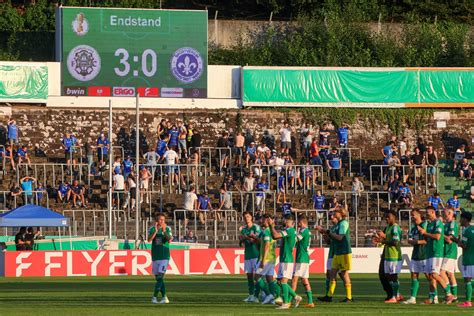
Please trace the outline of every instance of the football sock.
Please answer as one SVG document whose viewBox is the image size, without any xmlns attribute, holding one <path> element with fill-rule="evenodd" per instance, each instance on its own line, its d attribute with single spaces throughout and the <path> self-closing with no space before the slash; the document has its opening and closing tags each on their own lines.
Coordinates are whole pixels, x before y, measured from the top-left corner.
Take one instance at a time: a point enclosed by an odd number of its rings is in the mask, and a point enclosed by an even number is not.
<svg viewBox="0 0 474 316">
<path fill-rule="evenodd" d="M 466 284 L 466 300 L 467 302 L 471 302 L 472 298 L 472 281 Z"/>
<path fill-rule="evenodd" d="M 275 298 L 280 297 L 281 293 L 281 289 L 277 282 L 278 281 L 272 281 L 269 285 L 270 292 Z"/>
<path fill-rule="evenodd" d="M 391 281 L 389 282 L 392 288 L 393 296 L 394 297 L 396 297 L 398 292 L 398 282 L 396 281 Z"/>
<path fill-rule="evenodd" d="M 434 297 L 437 297 L 438 295 L 438 293 L 437 286 L 436 286 L 433 292 Z"/>
<path fill-rule="evenodd" d="M 330 284 L 330 280 L 328 279 L 325 280 L 326 290 L 326 296 L 328 296 Z"/>
<path fill-rule="evenodd" d="M 435 296 L 436 295 L 432 292 L 429 292 L 429 300 L 432 301 L 433 301 L 433 300 Z"/>
<path fill-rule="evenodd" d="M 458 293 L 458 288 L 457 284 L 455 285 L 451 285 L 451 291 L 454 297 L 457 297 Z"/>
<path fill-rule="evenodd" d="M 294 297 L 297 295 L 295 291 L 291 288 L 291 286 L 287 284 L 289 296 Z"/>
<path fill-rule="evenodd" d="M 154 290 L 154 292 L 153 296 L 156 297 L 160 291 L 163 284 L 163 277 L 161 276 L 155 276 L 156 282 Z"/>
<path fill-rule="evenodd" d="M 346 295 L 347 298 L 352 300 L 352 288 L 350 283 L 345 285 Z"/>
<path fill-rule="evenodd" d="M 449 283 L 444 289 L 446 295 L 447 295 L 451 294 L 450 287 Z"/>
<path fill-rule="evenodd" d="M 282 294 L 283 302 L 284 303 L 286 304 L 290 302 L 289 297 L 289 286 L 287 284 L 283 283 L 281 285 L 282 290 Z"/>
<path fill-rule="evenodd" d="M 411 297 L 415 297 L 416 299 L 419 288 L 419 280 L 417 279 L 412 279 L 411 282 Z"/>
<path fill-rule="evenodd" d="M 255 286 L 254 281 L 255 280 L 251 279 L 246 280 L 248 281 L 248 291 L 249 295 L 253 295 L 255 291 Z"/>
<path fill-rule="evenodd" d="M 163 298 L 164 297 L 166 296 L 166 288 L 165 283 L 163 277 L 162 280 L 162 284 L 160 292 L 161 292 Z"/>
<path fill-rule="evenodd" d="M 330 283 L 328 294 L 329 297 L 333 297 L 335 290 L 336 286 L 336 282 L 335 280 L 331 280 Z"/>
<path fill-rule="evenodd" d="M 260 293 L 261 288 L 260 286 L 260 282 L 259 284 L 260 279 L 256 281 L 255 284 L 254 293 L 253 295 L 258 298 Z"/>
</svg>

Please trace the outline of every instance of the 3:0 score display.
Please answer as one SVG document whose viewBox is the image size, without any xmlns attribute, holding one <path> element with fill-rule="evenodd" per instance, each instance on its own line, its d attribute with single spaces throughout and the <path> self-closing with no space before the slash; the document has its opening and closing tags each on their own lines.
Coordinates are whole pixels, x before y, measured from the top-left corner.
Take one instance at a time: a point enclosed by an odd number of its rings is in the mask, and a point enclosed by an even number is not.
<svg viewBox="0 0 474 316">
<path fill-rule="evenodd" d="M 142 74 L 148 77 L 152 77 L 156 74 L 157 70 L 157 55 L 155 51 L 151 49 L 147 48 L 142 52 L 141 56 L 135 55 L 132 58 L 132 62 L 136 63 L 140 62 Z M 115 51 L 114 56 L 119 57 L 119 66 L 114 68 L 114 73 L 121 77 L 125 77 L 129 75 L 131 69 L 130 62 L 130 55 L 128 51 L 124 48 L 119 48 Z M 138 70 L 133 70 L 133 76 L 136 77 L 140 74 Z"/>
</svg>

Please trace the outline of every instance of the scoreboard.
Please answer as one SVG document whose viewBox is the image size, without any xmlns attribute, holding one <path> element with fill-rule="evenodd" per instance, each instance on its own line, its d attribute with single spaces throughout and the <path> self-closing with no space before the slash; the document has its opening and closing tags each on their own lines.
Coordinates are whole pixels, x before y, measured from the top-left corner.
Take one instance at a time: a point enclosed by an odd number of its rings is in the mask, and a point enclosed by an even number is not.
<svg viewBox="0 0 474 316">
<path fill-rule="evenodd" d="M 207 62 L 208 56 L 207 11 L 161 10 L 104 8 L 59 7 L 56 12 L 56 55 L 61 64 L 61 83 L 62 95 L 73 96 L 125 96 L 132 97 L 138 95 L 142 97 L 207 98 Z"/>
</svg>

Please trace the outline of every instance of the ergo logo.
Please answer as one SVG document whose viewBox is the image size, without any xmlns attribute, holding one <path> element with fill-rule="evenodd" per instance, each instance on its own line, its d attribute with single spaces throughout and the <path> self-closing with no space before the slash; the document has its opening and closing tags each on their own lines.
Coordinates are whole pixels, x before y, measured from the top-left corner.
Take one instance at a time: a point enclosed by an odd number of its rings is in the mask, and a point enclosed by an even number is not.
<svg viewBox="0 0 474 316">
<path fill-rule="evenodd" d="M 135 88 L 133 87 L 114 87 L 113 90 L 113 96 L 135 96 Z"/>
</svg>

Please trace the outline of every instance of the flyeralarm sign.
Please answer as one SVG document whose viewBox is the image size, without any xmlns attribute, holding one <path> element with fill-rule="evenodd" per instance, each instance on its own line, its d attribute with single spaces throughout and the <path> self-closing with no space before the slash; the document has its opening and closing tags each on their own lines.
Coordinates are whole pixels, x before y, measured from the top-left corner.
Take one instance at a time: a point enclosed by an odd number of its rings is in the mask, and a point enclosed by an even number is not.
<svg viewBox="0 0 474 316">
<path fill-rule="evenodd" d="M 150 250 L 120 250 L 104 251 L 96 250 L 94 251 L 45 251 L 23 252 L 3 252 L 5 267 L 4 275 L 8 277 L 41 277 L 56 276 L 60 277 L 69 276 L 112 276 L 135 275 L 151 275 L 151 266 L 152 260 Z M 206 249 L 172 250 L 167 274 L 184 275 L 243 274 L 244 249 Z M 310 249 L 310 273 L 324 273 L 324 249 L 320 248 Z"/>
</svg>

